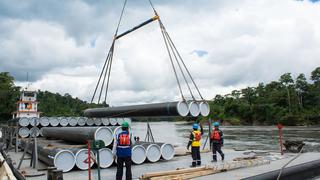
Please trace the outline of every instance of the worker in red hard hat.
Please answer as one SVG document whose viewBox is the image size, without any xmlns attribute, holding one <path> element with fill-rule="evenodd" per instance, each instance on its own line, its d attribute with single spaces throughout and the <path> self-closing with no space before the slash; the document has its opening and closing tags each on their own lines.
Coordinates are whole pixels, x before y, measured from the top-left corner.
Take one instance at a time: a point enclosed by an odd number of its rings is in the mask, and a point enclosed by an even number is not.
<svg viewBox="0 0 320 180">
<path fill-rule="evenodd" d="M 204 133 L 202 125 L 200 123 L 200 132 L 199 129 L 199 125 L 196 123 L 194 123 L 193 126 L 193 130 L 190 135 L 189 140 L 187 147 L 187 149 L 188 151 L 191 145 L 191 155 L 193 160 L 192 163 L 191 167 L 196 167 L 197 165 L 200 166 L 201 164 L 200 148 L 201 142 L 201 137 L 203 134 Z"/>
<path fill-rule="evenodd" d="M 131 166 L 132 162 L 131 158 L 132 156 L 131 147 L 132 143 L 131 139 L 131 135 L 129 131 L 129 123 L 125 121 L 125 122 L 122 123 L 122 132 L 116 135 L 113 147 L 113 155 L 118 157 L 117 158 L 117 167 L 116 180 L 122 180 L 123 172 L 123 166 L 125 163 L 126 171 L 126 180 L 130 180 L 132 179 L 132 175 Z"/>
<path fill-rule="evenodd" d="M 223 147 L 224 140 L 223 133 L 219 128 L 219 122 L 214 122 L 213 125 L 214 127 L 211 133 L 210 138 L 210 142 L 212 149 L 213 154 L 213 158 L 212 162 L 216 162 L 217 160 L 217 156 L 216 154 L 218 151 L 221 156 L 223 162 L 225 156 L 221 149 L 222 145 Z"/>
</svg>

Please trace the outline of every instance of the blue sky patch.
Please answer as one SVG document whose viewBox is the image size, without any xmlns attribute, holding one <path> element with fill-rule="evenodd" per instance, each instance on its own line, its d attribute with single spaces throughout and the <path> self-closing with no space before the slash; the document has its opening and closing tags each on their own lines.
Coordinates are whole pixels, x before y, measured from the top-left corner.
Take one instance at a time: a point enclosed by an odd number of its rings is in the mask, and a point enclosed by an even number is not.
<svg viewBox="0 0 320 180">
<path fill-rule="evenodd" d="M 97 37 L 94 37 L 90 42 L 90 46 L 91 48 L 95 48 L 96 44 Z"/>
<path fill-rule="evenodd" d="M 208 52 L 203 50 L 195 50 L 191 53 L 195 53 L 197 56 L 202 57 L 208 54 Z"/>
</svg>

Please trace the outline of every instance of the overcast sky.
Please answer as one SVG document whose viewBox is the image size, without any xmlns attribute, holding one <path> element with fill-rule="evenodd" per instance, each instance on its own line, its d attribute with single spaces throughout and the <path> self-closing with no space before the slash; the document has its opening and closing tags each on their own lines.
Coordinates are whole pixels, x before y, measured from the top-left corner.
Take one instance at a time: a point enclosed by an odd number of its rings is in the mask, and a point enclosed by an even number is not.
<svg viewBox="0 0 320 180">
<path fill-rule="evenodd" d="M 217 94 L 226 94 L 235 89 L 256 85 L 260 82 L 267 82 L 278 79 L 280 75 L 286 72 L 290 72 L 295 76 L 300 73 L 304 73 L 309 77 L 311 71 L 320 65 L 320 2 L 313 0 L 257 0 L 153 0 L 154 5 L 173 40 L 200 89 L 206 99 L 211 99 Z M 63 94 L 67 93 L 85 100 L 90 100 L 113 36 L 120 13 L 123 1 L 117 0 L 99 0 L 95 1 L 83 0 L 66 1 L 62 0 L 24 0 L 0 0 L 0 71 L 8 71 L 15 77 L 17 85 L 24 86 L 28 71 L 30 80 L 35 88 Z M 111 77 L 110 92 L 108 102 L 114 105 L 178 100 L 180 96 L 168 56 L 163 42 L 158 24 L 154 22 L 141 29 L 128 35 L 116 42 L 114 61 Z M 150 7 L 147 0 L 128 0 L 119 33 L 153 16 L 153 12 Z"/>
</svg>

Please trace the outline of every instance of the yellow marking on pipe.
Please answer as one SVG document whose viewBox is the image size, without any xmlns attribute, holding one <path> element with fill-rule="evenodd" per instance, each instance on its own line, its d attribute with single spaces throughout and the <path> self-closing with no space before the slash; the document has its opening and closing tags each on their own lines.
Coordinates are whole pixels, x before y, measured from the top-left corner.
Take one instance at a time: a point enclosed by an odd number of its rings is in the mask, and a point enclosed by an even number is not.
<svg viewBox="0 0 320 180">
<path fill-rule="evenodd" d="M 159 18 L 158 14 L 157 16 L 156 14 L 155 16 L 151 18 L 154 20 L 158 20 Z"/>
</svg>

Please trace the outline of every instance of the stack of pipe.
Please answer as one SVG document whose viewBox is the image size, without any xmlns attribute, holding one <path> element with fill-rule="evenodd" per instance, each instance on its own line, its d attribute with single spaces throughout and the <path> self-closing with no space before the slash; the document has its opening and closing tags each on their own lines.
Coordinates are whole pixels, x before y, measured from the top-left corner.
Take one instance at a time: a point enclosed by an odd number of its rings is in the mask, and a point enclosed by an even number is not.
<svg viewBox="0 0 320 180">
<path fill-rule="evenodd" d="M 50 127 L 42 128 L 42 133 L 44 137 L 49 138 L 59 139 L 63 140 L 67 142 L 72 142 L 85 144 L 89 140 L 103 140 L 106 146 L 112 146 L 113 139 L 115 138 L 116 134 L 118 134 L 122 131 L 120 126 L 115 126 L 113 127 Z M 133 163 L 137 164 L 141 164 L 146 161 L 149 162 L 155 162 L 159 161 L 161 157 L 165 160 L 171 160 L 174 156 L 174 149 L 172 145 L 167 143 L 160 143 L 140 142 L 136 142 L 132 147 L 132 159 Z M 109 167 L 110 164 L 112 164 L 108 158 L 112 157 L 111 150 L 103 150 L 109 152 L 104 152 L 100 157 L 104 164 L 103 167 Z M 79 165 L 79 169 L 83 169 L 84 166 Z M 103 154 L 107 154 L 105 158 Z"/>
<path fill-rule="evenodd" d="M 50 166 L 54 166 L 66 172 L 70 171 L 74 166 L 81 170 L 88 170 L 88 165 L 86 161 L 88 157 L 88 151 L 84 143 L 89 139 L 98 139 L 102 138 L 101 140 L 106 141 L 103 138 L 107 136 L 113 138 L 111 134 L 118 134 L 121 130 L 121 126 L 116 127 L 78 127 L 78 129 L 75 127 L 46 127 L 42 129 L 44 137 L 52 137 L 63 140 L 58 140 L 38 139 L 38 145 L 39 159 Z M 132 147 L 132 162 L 135 164 L 141 164 L 145 162 L 149 162 L 153 163 L 159 161 L 161 157 L 166 160 L 172 159 L 174 155 L 174 149 L 171 144 L 163 143 L 135 142 Z M 109 168 L 113 163 L 113 156 L 111 148 L 102 148 L 99 151 L 100 168 Z M 70 141 L 77 142 L 84 145 L 77 145 L 66 143 Z M 97 158 L 97 152 L 91 152 L 91 156 Z M 91 168 L 94 164 L 94 161 L 91 162 Z M 31 153 L 30 149 L 28 152 Z"/>
<path fill-rule="evenodd" d="M 96 127 L 105 126 L 117 126 L 122 124 L 122 122 L 127 121 L 131 124 L 131 119 L 129 118 L 98 118 L 76 117 L 44 117 L 38 118 L 34 117 L 30 118 L 26 117 L 22 117 L 20 118 L 16 118 L 8 121 L 8 125 L 10 126 L 14 126 L 18 127 L 18 135 L 23 138 L 25 138 L 31 135 L 34 136 L 42 136 L 42 128 L 47 127 L 85 127 L 92 126 Z"/>
<path fill-rule="evenodd" d="M 149 162 L 156 162 L 160 160 L 160 158 L 164 159 L 165 160 L 170 160 L 174 157 L 175 153 L 173 145 L 168 143 L 150 142 L 145 142 L 141 141 L 139 142 L 135 142 L 135 145 L 141 145 L 145 148 L 146 152 L 146 157 Z"/>
</svg>

